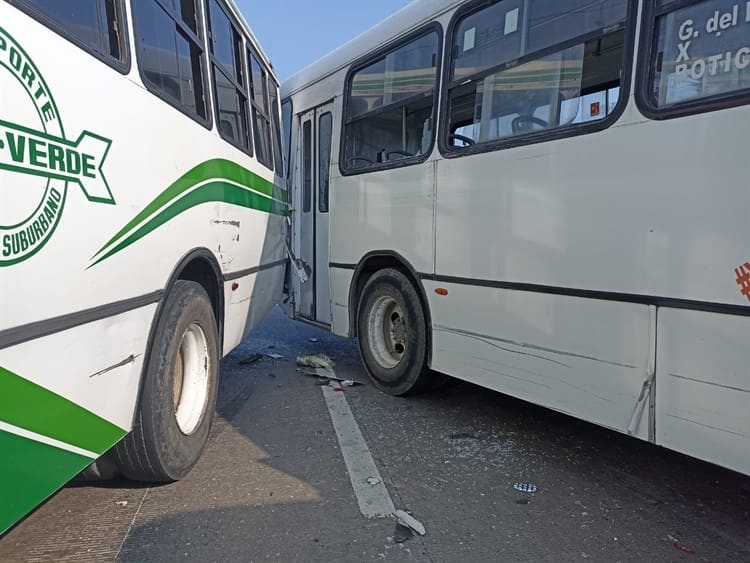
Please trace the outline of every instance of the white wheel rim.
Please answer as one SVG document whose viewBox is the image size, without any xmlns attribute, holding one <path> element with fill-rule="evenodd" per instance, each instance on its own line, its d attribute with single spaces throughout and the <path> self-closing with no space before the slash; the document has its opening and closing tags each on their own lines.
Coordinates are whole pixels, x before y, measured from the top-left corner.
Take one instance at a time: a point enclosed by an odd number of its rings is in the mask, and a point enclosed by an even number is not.
<svg viewBox="0 0 750 563">
<path fill-rule="evenodd" d="M 208 400 L 209 386 L 209 375 L 212 368 L 207 338 L 201 327 L 195 323 L 191 323 L 183 335 L 178 351 L 173 377 L 173 393 L 175 416 L 178 426 L 183 434 L 188 435 L 192 434 L 200 424 L 204 416 Z"/>
<path fill-rule="evenodd" d="M 396 300 L 389 296 L 381 296 L 375 303 L 368 314 L 368 333 L 373 356 L 379 365 L 387 369 L 393 369 L 401 362 L 407 350 L 408 343 L 406 319 L 402 308 Z"/>
</svg>

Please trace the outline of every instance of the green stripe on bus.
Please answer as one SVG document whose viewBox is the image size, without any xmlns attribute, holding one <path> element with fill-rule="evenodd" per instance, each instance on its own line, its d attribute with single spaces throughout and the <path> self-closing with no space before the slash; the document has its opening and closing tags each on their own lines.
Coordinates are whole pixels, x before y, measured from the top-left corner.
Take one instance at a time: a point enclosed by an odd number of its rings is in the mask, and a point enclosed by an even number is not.
<svg viewBox="0 0 750 563">
<path fill-rule="evenodd" d="M 19 520 L 56 491 L 92 462 L 91 459 L 10 433 L 0 431 L 0 513 L 0 536 Z"/>
<path fill-rule="evenodd" d="M 123 437 L 126 431 L 68 400 L 1 367 L 0 368 L 0 421 L 79 448 L 99 454 L 103 453 Z M 0 451 L 5 452 L 1 447 Z"/>
<path fill-rule="evenodd" d="M 285 205 L 239 186 L 218 180 L 206 184 L 176 200 L 145 223 L 115 246 L 92 263 L 93 266 L 119 252 L 146 236 L 153 231 L 185 211 L 200 204 L 212 202 L 222 202 L 269 213 L 283 215 Z"/>
<path fill-rule="evenodd" d="M 167 204 L 197 185 L 211 179 L 231 181 L 246 187 L 268 197 L 286 201 L 286 193 L 274 184 L 232 161 L 221 159 L 212 159 L 196 166 L 184 174 L 161 193 L 102 246 L 92 258 L 96 258 L 108 247 Z M 95 264 L 103 260 L 103 257 L 96 260 Z M 279 210 L 277 214 L 283 214 L 283 210 Z M 221 198 L 213 201 L 225 201 Z M 106 256 L 110 256 L 114 253 L 110 252 Z"/>
</svg>

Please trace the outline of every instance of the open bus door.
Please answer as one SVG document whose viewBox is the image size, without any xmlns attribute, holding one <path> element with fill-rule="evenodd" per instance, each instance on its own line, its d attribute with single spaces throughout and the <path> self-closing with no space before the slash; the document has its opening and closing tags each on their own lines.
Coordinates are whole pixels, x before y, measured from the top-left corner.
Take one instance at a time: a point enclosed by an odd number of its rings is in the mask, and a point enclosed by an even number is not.
<svg viewBox="0 0 750 563">
<path fill-rule="evenodd" d="M 328 103 L 300 114 L 294 125 L 293 137 L 295 149 L 291 155 L 290 178 L 292 210 L 290 214 L 292 267 L 288 285 L 292 293 L 290 304 L 293 309 L 293 317 L 325 325 L 331 325 L 331 310 L 329 280 L 329 186 L 333 121 L 333 103 Z"/>
</svg>

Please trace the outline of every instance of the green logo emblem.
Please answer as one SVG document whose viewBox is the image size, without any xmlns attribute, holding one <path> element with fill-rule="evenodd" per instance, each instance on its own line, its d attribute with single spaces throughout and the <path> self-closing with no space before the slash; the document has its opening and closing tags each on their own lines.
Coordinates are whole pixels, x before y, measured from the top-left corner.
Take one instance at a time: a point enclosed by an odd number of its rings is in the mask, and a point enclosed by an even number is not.
<svg viewBox="0 0 750 563">
<path fill-rule="evenodd" d="M 23 49 L 4 29 L 0 27 L 0 92 L 2 99 L 0 106 L 0 267 L 16 264 L 30 258 L 48 242 L 59 223 L 65 203 L 68 185 L 77 185 L 90 202 L 111 204 L 115 203 L 102 170 L 111 143 L 109 139 L 84 131 L 73 142 L 66 137 L 58 109 L 51 92 L 41 73 Z"/>
</svg>

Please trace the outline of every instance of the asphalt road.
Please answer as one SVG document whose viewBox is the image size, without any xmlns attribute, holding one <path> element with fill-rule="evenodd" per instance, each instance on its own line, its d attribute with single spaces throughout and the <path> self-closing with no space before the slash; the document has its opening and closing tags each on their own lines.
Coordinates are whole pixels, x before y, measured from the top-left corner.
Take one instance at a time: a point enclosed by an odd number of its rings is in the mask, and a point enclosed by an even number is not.
<svg viewBox="0 0 750 563">
<path fill-rule="evenodd" d="M 353 444 L 338 439 L 323 389 L 316 378 L 304 376 L 295 368 L 295 356 L 323 352 L 335 360 L 338 376 L 366 382 L 355 343 L 289 320 L 276 311 L 243 344 L 223 361 L 218 411 L 207 450 L 193 472 L 183 482 L 151 487 L 120 480 L 101 484 L 72 483 L 0 540 L 0 561 L 425 561 L 750 561 L 750 478 L 740 475 L 472 385 L 459 383 L 409 400 L 387 396 L 366 385 L 344 388 L 343 394 L 368 448 L 358 453 L 372 458 L 395 508 L 407 510 L 427 528 L 423 537 L 397 527 L 394 519 L 363 517 L 344 456 Z M 241 363 L 256 353 L 281 354 L 284 358 Z M 520 483 L 536 485 L 534 494 L 515 489 Z"/>
</svg>

